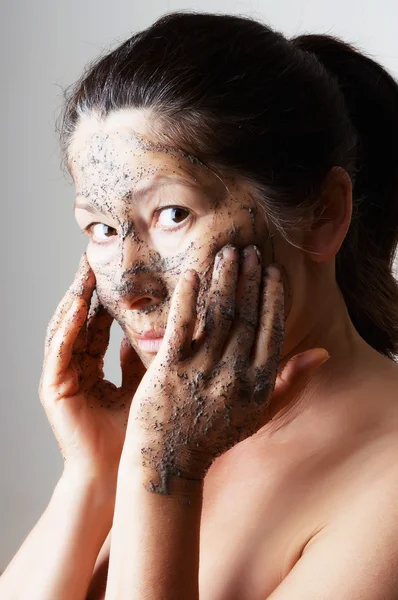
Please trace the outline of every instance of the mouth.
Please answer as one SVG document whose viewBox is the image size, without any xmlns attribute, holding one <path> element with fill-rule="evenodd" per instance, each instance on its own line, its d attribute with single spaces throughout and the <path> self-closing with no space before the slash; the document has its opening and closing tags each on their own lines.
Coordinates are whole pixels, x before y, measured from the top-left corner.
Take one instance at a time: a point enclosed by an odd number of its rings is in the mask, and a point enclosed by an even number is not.
<svg viewBox="0 0 398 600">
<path fill-rule="evenodd" d="M 132 337 L 137 340 L 138 347 L 144 352 L 149 353 L 157 353 L 161 345 L 164 336 L 165 330 L 163 329 L 152 329 L 140 334 L 135 332 L 131 332 Z"/>
<path fill-rule="evenodd" d="M 143 351 L 147 353 L 157 353 L 160 348 L 163 338 L 162 336 L 162 338 L 148 339 L 138 339 L 137 341 L 139 348 Z"/>
</svg>

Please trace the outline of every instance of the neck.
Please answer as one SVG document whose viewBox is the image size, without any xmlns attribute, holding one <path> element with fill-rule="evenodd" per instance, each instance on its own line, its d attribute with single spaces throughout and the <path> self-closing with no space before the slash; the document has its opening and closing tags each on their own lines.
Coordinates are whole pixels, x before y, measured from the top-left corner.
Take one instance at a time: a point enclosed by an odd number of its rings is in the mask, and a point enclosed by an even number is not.
<svg viewBox="0 0 398 600">
<path fill-rule="evenodd" d="M 296 336 L 296 343 L 285 344 L 282 355 L 281 367 L 293 356 L 308 349 L 317 347 L 324 348 L 329 352 L 331 358 L 315 372 L 300 395 L 286 406 L 271 406 L 271 420 L 259 432 L 259 436 L 271 437 L 278 433 L 286 442 L 287 438 L 295 439 L 301 427 L 305 436 L 308 432 L 308 428 L 316 428 L 325 434 L 326 422 L 330 427 L 333 423 L 338 427 L 353 424 L 353 419 L 359 422 L 369 418 L 369 412 L 366 416 L 365 396 L 369 396 L 369 390 L 372 383 L 380 374 L 380 370 L 390 368 L 393 363 L 366 343 L 356 330 L 350 318 L 342 295 L 337 285 L 326 294 L 320 295 L 319 302 L 315 299 L 306 314 L 302 315 L 301 323 L 306 323 L 305 333 Z M 329 427 L 330 432 L 336 431 Z"/>
<path fill-rule="evenodd" d="M 314 306 L 321 307 L 306 331 L 296 344 L 283 352 L 282 366 L 291 356 L 314 347 L 327 348 L 331 358 L 315 372 L 300 396 L 287 406 L 279 410 L 276 406 L 271 413 L 272 419 L 259 429 L 257 433 L 238 444 L 214 463 L 207 478 L 207 491 L 209 498 L 213 489 L 227 489 L 231 475 L 241 468 L 247 478 L 252 472 L 258 477 L 257 468 L 283 473 L 283 465 L 300 464 L 318 460 L 319 455 L 334 448 L 336 455 L 358 445 L 369 432 L 376 429 L 380 420 L 387 417 L 379 403 L 374 403 L 374 389 L 379 390 L 380 375 L 387 374 L 393 363 L 370 347 L 360 336 L 353 325 L 338 287 L 323 304 L 314 302 Z"/>
</svg>

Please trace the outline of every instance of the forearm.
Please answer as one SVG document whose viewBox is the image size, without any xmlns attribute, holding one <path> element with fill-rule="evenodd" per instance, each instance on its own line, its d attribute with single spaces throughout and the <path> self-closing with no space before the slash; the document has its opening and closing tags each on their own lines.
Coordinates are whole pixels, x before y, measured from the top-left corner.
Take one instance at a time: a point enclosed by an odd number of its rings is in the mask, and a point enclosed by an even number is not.
<svg viewBox="0 0 398 600">
<path fill-rule="evenodd" d="M 55 600 L 85 600 L 95 562 L 104 540 L 111 526 L 114 500 L 94 481 L 86 481 L 79 475 L 64 472 L 57 484 L 51 499 L 45 511 L 13 559 L 0 579 L 0 597 L 9 600 Z"/>
<path fill-rule="evenodd" d="M 175 479 L 171 486 L 169 495 L 151 492 L 147 490 L 149 478 L 140 468 L 132 467 L 130 461 L 122 459 L 118 478 L 106 596 L 106 600 L 188 600 L 199 600 L 198 584 L 199 566 L 199 541 L 203 486 L 201 482 L 193 482 Z"/>
</svg>

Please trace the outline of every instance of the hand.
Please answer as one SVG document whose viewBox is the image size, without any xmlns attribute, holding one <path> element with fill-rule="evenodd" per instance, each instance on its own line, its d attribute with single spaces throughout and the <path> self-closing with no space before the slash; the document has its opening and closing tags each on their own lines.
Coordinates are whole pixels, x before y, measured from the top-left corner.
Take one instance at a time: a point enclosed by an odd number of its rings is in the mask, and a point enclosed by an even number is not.
<svg viewBox="0 0 398 600">
<path fill-rule="evenodd" d="M 287 399 L 292 390 L 298 392 L 297 382 L 303 387 L 308 375 L 327 359 L 328 355 L 325 349 L 313 349 L 301 354 L 287 364 L 282 373 L 278 374 L 284 331 L 283 285 L 279 269 L 274 265 L 269 266 L 261 278 L 261 266 L 253 247 L 248 247 L 240 270 L 237 250 L 228 244 L 216 258 L 210 294 L 204 321 L 204 329 L 196 340 L 192 340 L 196 321 L 196 310 L 199 284 L 197 274 L 192 270 L 180 278 L 173 296 L 165 335 L 160 349 L 138 387 L 130 413 L 124 452 L 131 462 L 131 456 L 137 457 L 145 471 L 151 474 L 149 489 L 167 494 L 169 476 L 202 481 L 213 460 L 237 443 L 252 435 L 269 421 L 271 399 L 280 400 L 281 394 Z"/>
<path fill-rule="evenodd" d="M 95 277 L 84 254 L 73 282 L 58 307 L 47 329 L 44 360 L 39 388 L 39 396 L 60 447 L 67 469 L 77 470 L 87 477 L 91 476 L 106 480 L 116 487 L 117 471 L 125 436 L 129 410 L 134 393 L 145 370 L 144 366 L 126 338 L 122 341 L 120 355 L 122 374 L 122 384 L 119 388 L 104 379 L 103 358 L 109 342 L 110 330 L 113 319 L 98 300 L 88 315 L 95 284 Z"/>
</svg>

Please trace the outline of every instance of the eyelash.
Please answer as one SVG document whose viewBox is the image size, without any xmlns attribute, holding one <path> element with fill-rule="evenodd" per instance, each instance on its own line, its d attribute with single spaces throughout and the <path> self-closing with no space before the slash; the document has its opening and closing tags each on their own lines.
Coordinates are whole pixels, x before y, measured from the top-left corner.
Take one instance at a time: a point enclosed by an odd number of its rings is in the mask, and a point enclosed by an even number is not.
<svg viewBox="0 0 398 600">
<path fill-rule="evenodd" d="M 191 216 L 191 212 L 186 207 L 177 205 L 169 205 L 163 206 L 158 208 L 154 213 L 154 214 L 158 215 L 164 210 L 172 208 L 178 208 L 188 212 L 188 216 L 179 226 L 171 228 L 161 228 L 162 232 L 168 234 L 173 233 L 178 230 L 185 226 L 188 221 L 190 216 Z M 92 222 L 86 226 L 82 232 L 84 234 L 90 234 L 90 230 L 94 225 L 102 223 L 100 222 Z M 107 244 L 109 242 L 95 242 L 95 243 L 103 245 Z"/>
</svg>

